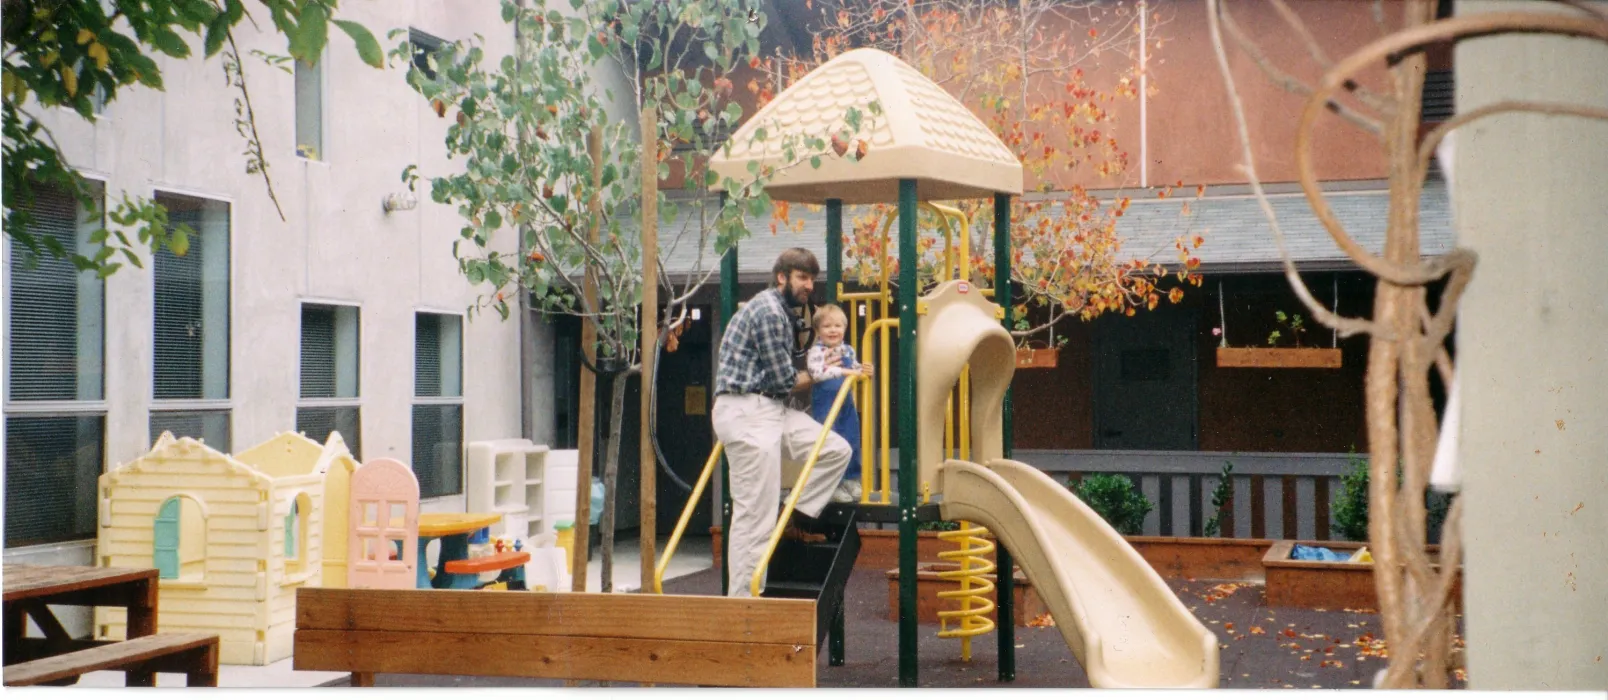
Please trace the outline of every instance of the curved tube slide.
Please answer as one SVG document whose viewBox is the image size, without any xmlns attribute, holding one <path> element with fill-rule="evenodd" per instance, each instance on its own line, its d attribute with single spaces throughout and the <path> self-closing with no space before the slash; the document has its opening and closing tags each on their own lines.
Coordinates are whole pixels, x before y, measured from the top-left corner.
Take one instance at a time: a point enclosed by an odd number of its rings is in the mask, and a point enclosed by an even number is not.
<svg viewBox="0 0 1608 700">
<path fill-rule="evenodd" d="M 944 461 L 938 473 L 943 486 L 942 517 L 947 520 L 967 520 L 985 525 L 1006 546 L 1048 607 L 1066 642 L 1085 669 L 1094 688 L 1215 688 L 1219 679 L 1218 639 L 1183 605 L 1162 579 L 1110 525 L 1066 488 L 1036 468 L 1012 460 L 995 459 L 985 466 L 958 460 Z"/>
</svg>

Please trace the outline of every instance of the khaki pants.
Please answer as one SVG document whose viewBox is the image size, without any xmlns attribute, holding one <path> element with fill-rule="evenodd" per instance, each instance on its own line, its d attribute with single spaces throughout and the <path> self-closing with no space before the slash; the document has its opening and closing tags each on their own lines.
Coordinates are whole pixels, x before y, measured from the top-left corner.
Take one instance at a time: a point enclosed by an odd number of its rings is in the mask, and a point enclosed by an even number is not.
<svg viewBox="0 0 1608 700">
<path fill-rule="evenodd" d="M 751 580 L 779 517 L 783 469 L 796 476 L 824 428 L 804 412 L 787 407 L 783 401 L 752 394 L 735 395 L 727 394 L 717 397 L 712 414 L 713 429 L 724 447 L 730 470 L 729 480 L 733 511 L 728 538 L 729 567 L 728 596 L 749 597 Z M 797 502 L 796 510 L 810 517 L 817 517 L 829 501 L 848 466 L 852 448 L 837 433 L 830 433 Z"/>
</svg>

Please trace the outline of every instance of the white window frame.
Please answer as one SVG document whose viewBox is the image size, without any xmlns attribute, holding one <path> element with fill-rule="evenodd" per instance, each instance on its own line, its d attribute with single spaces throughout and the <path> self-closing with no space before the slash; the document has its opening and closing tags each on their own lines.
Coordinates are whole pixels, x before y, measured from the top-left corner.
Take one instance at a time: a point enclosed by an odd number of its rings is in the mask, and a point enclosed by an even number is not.
<svg viewBox="0 0 1608 700">
<path fill-rule="evenodd" d="M 231 447 L 236 434 L 234 405 L 235 371 L 238 365 L 237 346 L 234 340 L 239 299 L 236 286 L 238 275 L 238 202 L 234 197 L 213 192 L 157 183 L 146 195 L 154 202 L 158 195 L 165 194 L 216 201 L 228 205 L 229 241 L 228 259 L 229 289 L 228 313 L 229 329 L 227 336 L 228 350 L 228 397 L 221 399 L 156 399 L 155 388 L 156 339 L 154 331 L 155 317 L 155 261 L 152 255 L 149 290 L 151 314 L 148 323 L 152 331 L 149 342 L 151 380 L 145 383 L 149 408 L 144 425 L 149 432 L 151 414 L 186 412 L 221 412 L 226 415 L 230 446 L 211 446 L 220 449 Z M 145 445 L 151 445 L 159 437 L 148 433 Z"/>
<path fill-rule="evenodd" d="M 419 331 L 417 318 L 421 313 L 438 315 L 457 319 L 459 328 L 459 390 L 457 396 L 417 396 L 417 361 L 410 362 L 411 369 L 410 378 L 414 395 L 410 407 L 410 428 L 409 432 L 410 462 L 412 458 L 411 451 L 415 438 L 415 427 L 412 422 L 412 407 L 424 405 L 455 405 L 459 407 L 459 430 L 460 464 L 459 488 L 456 492 L 444 493 L 428 497 L 423 500 L 458 497 L 464 495 L 466 465 L 464 460 L 466 427 L 468 423 L 464 397 L 467 380 L 467 348 L 466 335 L 467 325 L 465 312 L 423 306 L 414 308 L 412 316 L 412 348 L 416 358 Z"/>
<path fill-rule="evenodd" d="M 306 408 L 355 408 L 358 412 L 358 434 L 354 442 L 354 436 L 341 435 L 349 449 L 355 444 L 357 448 L 353 456 L 360 459 L 363 448 L 362 436 L 364 408 L 363 395 L 363 358 L 362 349 L 364 330 L 364 305 L 360 302 L 314 297 L 301 297 L 298 301 L 298 330 L 295 348 L 297 373 L 292 391 L 297 398 L 291 425 L 298 425 L 300 410 Z M 353 397 L 309 398 L 301 396 L 301 371 L 302 365 L 301 342 L 301 313 L 307 305 L 353 308 L 357 313 L 357 365 L 356 369 L 358 388 L 357 395 Z"/>
<path fill-rule="evenodd" d="M 13 335 L 11 326 L 12 318 L 9 308 L 13 281 L 10 271 L 12 261 L 12 243 L 8 236 L 0 250 L 0 269 L 4 280 L 0 284 L 5 296 L 3 319 L 0 323 L 4 335 L 0 345 L 0 386 L 4 399 L 0 407 L 0 421 L 6 421 L 13 417 L 24 418 L 72 417 L 79 418 L 99 418 L 101 422 L 101 448 L 99 456 L 101 473 L 105 473 L 109 452 L 109 403 L 107 399 L 109 370 L 107 353 L 109 330 L 107 316 L 109 297 L 105 282 L 101 280 L 101 398 L 93 400 L 35 400 L 13 401 L 10 386 L 10 367 Z M 99 187 L 101 209 L 106 209 L 107 174 L 99 172 L 78 171 L 77 175 Z M 94 542 L 94 533 L 88 538 L 55 541 L 42 546 L 54 546 L 76 542 Z M 101 226 L 109 228 L 110 224 L 103 210 Z M 4 426 L 0 423 L 0 447 L 4 444 Z"/>
</svg>

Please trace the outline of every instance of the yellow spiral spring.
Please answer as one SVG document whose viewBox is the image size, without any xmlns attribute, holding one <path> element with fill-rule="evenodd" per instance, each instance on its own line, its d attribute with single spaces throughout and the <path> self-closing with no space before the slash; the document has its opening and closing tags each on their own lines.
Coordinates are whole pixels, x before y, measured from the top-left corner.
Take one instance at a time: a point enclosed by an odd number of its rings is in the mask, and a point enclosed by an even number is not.
<svg viewBox="0 0 1608 700">
<path fill-rule="evenodd" d="M 940 558 L 958 564 L 957 569 L 941 571 L 938 575 L 942 580 L 959 582 L 959 589 L 940 591 L 937 595 L 942 599 L 960 599 L 960 610 L 941 610 L 939 638 L 960 638 L 962 645 L 962 660 L 971 660 L 971 637 L 987 633 L 995 630 L 995 623 L 986 616 L 997 607 L 988 597 L 996 588 L 985 576 L 997 570 L 995 564 L 984 557 L 995 551 L 995 545 L 983 537 L 988 532 L 986 528 L 961 520 L 959 529 L 938 534 L 941 540 L 957 544 L 957 549 L 938 553 Z M 951 629 L 952 620 L 956 627 Z"/>
</svg>

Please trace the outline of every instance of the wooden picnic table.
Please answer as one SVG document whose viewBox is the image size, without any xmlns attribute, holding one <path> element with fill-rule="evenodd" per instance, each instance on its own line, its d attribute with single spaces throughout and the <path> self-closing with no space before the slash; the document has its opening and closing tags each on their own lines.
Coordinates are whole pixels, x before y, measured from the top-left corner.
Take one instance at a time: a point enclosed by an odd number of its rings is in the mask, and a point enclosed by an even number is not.
<svg viewBox="0 0 1608 700">
<path fill-rule="evenodd" d="M 122 607 L 127 609 L 127 637 L 131 639 L 155 634 L 157 629 L 158 589 L 158 570 L 81 566 L 41 566 L 5 563 L 0 573 L 3 578 L 4 664 L 8 666 L 90 648 L 101 644 L 92 640 L 74 640 L 47 605 Z M 30 617 L 45 635 L 43 639 L 26 637 L 27 621 Z M 155 680 L 131 678 L 130 683 Z"/>
</svg>

